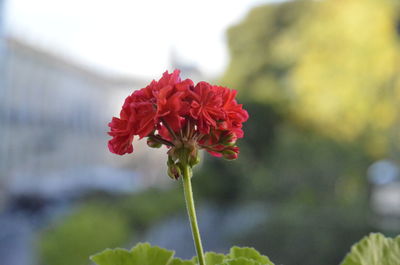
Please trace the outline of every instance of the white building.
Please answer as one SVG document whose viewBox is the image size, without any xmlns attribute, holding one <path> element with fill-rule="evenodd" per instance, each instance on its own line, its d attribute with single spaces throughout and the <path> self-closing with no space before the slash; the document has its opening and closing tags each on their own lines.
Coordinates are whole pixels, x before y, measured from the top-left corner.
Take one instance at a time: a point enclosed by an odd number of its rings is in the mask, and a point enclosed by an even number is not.
<svg viewBox="0 0 400 265">
<path fill-rule="evenodd" d="M 114 167 L 129 162 L 132 168 L 147 164 L 131 157 L 118 157 L 109 153 L 107 149 L 107 142 L 109 138 L 106 133 L 108 129 L 107 125 L 113 115 L 117 115 L 125 97 L 135 89 L 143 87 L 148 81 L 131 78 L 112 77 L 89 70 L 60 56 L 13 38 L 4 40 L 5 44 L 2 63 L 5 69 L 0 89 L 0 184 L 6 191 L 10 184 L 32 185 L 44 178 L 71 169 L 94 167 Z"/>
</svg>

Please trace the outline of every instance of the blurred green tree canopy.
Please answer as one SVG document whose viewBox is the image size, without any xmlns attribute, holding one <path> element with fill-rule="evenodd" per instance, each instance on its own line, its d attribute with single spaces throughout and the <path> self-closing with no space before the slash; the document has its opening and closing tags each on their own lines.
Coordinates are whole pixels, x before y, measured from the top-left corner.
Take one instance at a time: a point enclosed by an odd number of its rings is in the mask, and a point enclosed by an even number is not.
<svg viewBox="0 0 400 265">
<path fill-rule="evenodd" d="M 100 193 L 89 194 L 83 201 L 79 203 L 79 207 L 73 209 L 69 215 L 55 220 L 47 228 L 40 232 L 38 248 L 39 252 L 39 264 L 44 265 L 84 265 L 89 264 L 89 256 L 106 248 L 121 247 L 128 244 L 129 248 L 132 240 L 139 236 L 150 226 L 159 221 L 184 209 L 184 202 L 182 194 L 182 189 L 179 185 L 176 189 L 167 190 L 151 189 L 129 195 L 121 195 L 117 196 Z"/>
<path fill-rule="evenodd" d="M 64 220 L 55 228 L 48 228 L 42 236 L 39 244 L 40 264 L 46 264 L 71 265 L 69 264 L 83 265 L 88 264 L 88 256 L 107 247 L 115 247 L 119 246 L 127 240 L 129 236 L 129 228 L 127 222 L 115 211 L 100 207 L 86 206 L 79 209 L 75 213 Z"/>
<path fill-rule="evenodd" d="M 363 138 L 365 146 L 370 153 L 376 156 L 385 155 L 394 146 L 398 149 L 398 141 L 400 137 L 396 129 L 399 119 L 400 83 L 399 76 L 400 62 L 399 35 L 399 2 L 392 0 L 340 0 L 308 1 L 300 0 L 262 6 L 254 9 L 243 22 L 231 28 L 228 33 L 231 61 L 223 80 L 225 85 L 239 89 L 244 99 L 276 104 L 289 111 L 290 118 L 298 123 L 313 127 L 325 135 L 343 141 L 351 141 Z"/>
</svg>

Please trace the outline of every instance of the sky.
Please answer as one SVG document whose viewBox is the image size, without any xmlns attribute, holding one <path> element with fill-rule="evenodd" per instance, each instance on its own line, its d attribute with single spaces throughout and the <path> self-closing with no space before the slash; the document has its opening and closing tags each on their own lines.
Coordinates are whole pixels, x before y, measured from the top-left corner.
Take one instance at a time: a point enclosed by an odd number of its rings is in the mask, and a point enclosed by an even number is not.
<svg viewBox="0 0 400 265">
<path fill-rule="evenodd" d="M 172 49 L 183 62 L 195 65 L 207 75 L 217 76 L 223 72 L 228 62 L 229 58 L 225 40 L 226 29 L 231 25 L 239 22 L 252 7 L 274 0 L 204 0 L 200 1 L 182 0 L 148 0 L 144 1 L 126 0 L 5 0 L 5 24 L 7 33 L 60 54 L 65 57 L 98 70 L 122 75 L 151 77 L 164 72 L 169 66 Z"/>
</svg>

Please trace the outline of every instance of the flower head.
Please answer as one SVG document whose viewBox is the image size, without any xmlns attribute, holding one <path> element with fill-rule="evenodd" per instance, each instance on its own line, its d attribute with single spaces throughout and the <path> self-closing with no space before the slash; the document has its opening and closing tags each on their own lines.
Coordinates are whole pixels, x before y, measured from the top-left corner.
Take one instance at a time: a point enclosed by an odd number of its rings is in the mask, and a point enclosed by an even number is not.
<svg viewBox="0 0 400 265">
<path fill-rule="evenodd" d="M 113 137 L 108 144 L 109 150 L 113 153 L 121 155 L 133 152 L 132 142 L 135 135 L 141 138 L 148 137 L 147 142 L 150 147 L 159 147 L 165 144 L 169 149 L 168 156 L 169 175 L 176 179 L 180 176 L 179 163 L 187 163 L 193 166 L 199 162 L 198 149 L 204 149 L 214 156 L 221 157 L 231 160 L 238 158 L 239 149 L 236 145 L 236 140 L 243 137 L 242 125 L 248 118 L 248 114 L 236 100 L 236 91 L 224 87 L 212 85 L 206 82 L 200 82 L 195 85 L 191 79 L 181 80 L 178 69 L 171 73 L 165 72 L 159 81 L 154 80 L 146 87 L 135 91 L 127 97 L 122 107 L 119 118 L 114 117 L 109 124 L 110 130 L 108 134 Z"/>
</svg>

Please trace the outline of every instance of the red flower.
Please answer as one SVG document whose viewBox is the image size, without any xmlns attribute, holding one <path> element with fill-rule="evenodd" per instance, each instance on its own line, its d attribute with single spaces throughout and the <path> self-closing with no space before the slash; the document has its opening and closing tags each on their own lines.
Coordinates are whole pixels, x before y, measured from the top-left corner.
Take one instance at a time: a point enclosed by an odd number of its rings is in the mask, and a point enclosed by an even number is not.
<svg viewBox="0 0 400 265">
<path fill-rule="evenodd" d="M 162 144 L 167 145 L 169 158 L 168 163 L 171 173 L 176 166 L 175 161 L 184 154 L 185 158 L 192 166 L 198 162 L 197 149 L 204 149 L 214 156 L 222 156 L 227 159 L 237 159 L 240 150 L 236 145 L 236 140 L 243 137 L 242 125 L 248 118 L 248 114 L 236 100 L 236 91 L 220 86 L 213 86 L 206 82 L 199 82 L 196 86 L 191 79 L 181 80 L 178 69 L 172 73 L 165 72 L 160 80 L 151 82 L 148 86 L 136 91 L 126 98 L 121 110 L 119 118 L 114 117 L 109 124 L 110 130 L 109 135 L 113 137 L 108 145 L 111 152 L 121 155 L 133 152 L 132 140 L 136 134 L 139 138 L 148 137 L 148 146 L 156 148 Z"/>
<path fill-rule="evenodd" d="M 208 134 L 210 130 L 210 127 L 217 127 L 217 121 L 225 119 L 225 114 L 222 108 L 222 99 L 211 85 L 205 82 L 199 82 L 194 89 L 189 91 L 191 101 L 190 108 L 190 115 L 197 121 L 196 125 L 198 126 L 200 132 L 204 134 Z"/>
<path fill-rule="evenodd" d="M 226 130 L 230 130 L 234 132 L 238 138 L 243 138 L 242 123 L 246 121 L 249 117 L 247 111 L 242 108 L 242 104 L 238 104 L 235 98 L 238 91 L 228 89 L 228 88 L 216 86 L 214 89 L 218 90 L 220 95 L 223 100 L 223 105 L 222 107 L 224 111 L 226 116 L 225 120 L 219 123 L 219 129 Z"/>
<path fill-rule="evenodd" d="M 156 106 L 163 106 L 162 100 L 161 98 L 159 103 L 157 99 L 162 97 L 162 91 L 174 88 L 174 85 L 180 83 L 179 71 L 175 70 L 172 74 L 165 72 L 159 81 L 153 81 L 146 87 L 136 91 L 126 98 L 120 114 L 120 118 L 113 118 L 113 121 L 108 125 L 111 129 L 109 135 L 115 137 L 109 141 L 109 150 L 113 153 L 121 155 L 133 152 L 132 142 L 133 140 L 133 135 L 137 135 L 141 138 L 146 137 L 156 129 L 157 125 L 157 117 L 159 108 Z M 118 135 L 113 131 L 118 131 L 121 135 L 120 131 L 124 131 L 124 137 Z"/>
<path fill-rule="evenodd" d="M 187 114 L 189 110 L 189 102 L 183 101 L 183 97 L 187 94 L 187 91 L 193 86 L 193 82 L 188 79 L 181 82 L 175 84 L 175 86 L 168 85 L 161 89 L 157 94 L 157 117 L 159 121 L 165 121 L 174 131 L 178 131 L 182 128 L 182 124 L 184 120 L 183 116 Z"/>
<path fill-rule="evenodd" d="M 109 133 L 110 136 L 113 136 L 113 139 L 109 141 L 108 146 L 110 151 L 113 153 L 117 154 L 122 155 L 126 153 L 132 153 L 133 151 L 132 140 L 133 142 L 133 135 L 129 129 L 128 126 L 128 121 L 126 120 L 122 120 L 114 117 L 110 123 L 109 124 L 110 128 L 111 126 L 111 130 Z"/>
</svg>

